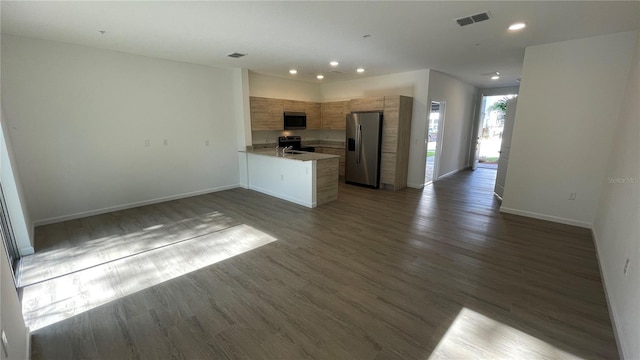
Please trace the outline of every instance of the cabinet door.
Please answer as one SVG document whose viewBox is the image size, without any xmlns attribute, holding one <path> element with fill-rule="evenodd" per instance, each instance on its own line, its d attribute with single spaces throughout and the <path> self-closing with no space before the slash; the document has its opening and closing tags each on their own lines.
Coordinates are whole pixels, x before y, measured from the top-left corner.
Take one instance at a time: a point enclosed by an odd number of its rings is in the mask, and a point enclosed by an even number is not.
<svg viewBox="0 0 640 360">
<path fill-rule="evenodd" d="M 384 184 L 393 185 L 395 186 L 396 182 L 396 154 L 392 153 L 381 153 L 381 165 L 380 182 Z"/>
<path fill-rule="evenodd" d="M 323 153 L 327 154 L 338 155 L 340 156 L 339 161 L 339 174 L 340 176 L 344 176 L 345 168 L 345 151 L 344 149 L 334 148 L 324 147 L 322 151 Z"/>
<path fill-rule="evenodd" d="M 305 112 L 306 106 L 306 102 L 302 101 L 290 100 L 284 100 L 284 111 L 289 112 Z"/>
<path fill-rule="evenodd" d="M 399 118 L 400 100 L 400 96 L 389 96 L 384 98 L 384 106 L 382 140 L 382 152 L 396 153 L 398 145 L 398 136 Z"/>
<path fill-rule="evenodd" d="M 251 97 L 250 100 L 250 110 L 251 124 L 252 131 L 263 130 L 284 130 L 283 118 L 284 106 L 284 101 L 280 99 L 271 99 L 267 98 Z"/>
<path fill-rule="evenodd" d="M 321 129 L 321 103 L 306 102 L 305 105 L 304 111 L 307 117 L 307 129 Z"/>
<path fill-rule="evenodd" d="M 344 102 L 329 102 L 321 104 L 322 128 L 325 129 L 331 129 L 344 130 L 346 126 L 346 115 L 349 110 L 349 102 Z"/>
<path fill-rule="evenodd" d="M 352 99 L 350 103 L 350 108 L 351 112 L 368 111 L 383 111 L 385 104 L 385 97 L 373 97 L 375 98 Z"/>
</svg>

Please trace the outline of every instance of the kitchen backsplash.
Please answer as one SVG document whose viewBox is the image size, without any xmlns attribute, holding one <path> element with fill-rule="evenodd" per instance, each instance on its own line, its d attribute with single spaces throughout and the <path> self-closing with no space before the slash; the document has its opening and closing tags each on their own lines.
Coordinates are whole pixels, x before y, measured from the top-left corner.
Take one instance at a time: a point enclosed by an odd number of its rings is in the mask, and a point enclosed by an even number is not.
<svg viewBox="0 0 640 360">
<path fill-rule="evenodd" d="M 279 136 L 301 136 L 303 143 L 320 140 L 344 142 L 345 140 L 345 130 L 281 130 L 279 131 L 252 131 L 252 137 L 253 145 L 264 144 L 276 144 Z"/>
<path fill-rule="evenodd" d="M 323 147 L 340 148 L 338 149 L 344 148 L 345 144 L 344 138 L 343 140 L 310 140 L 302 142 L 302 146 Z M 276 142 L 264 143 L 255 143 L 251 146 L 247 146 L 247 150 L 255 149 L 274 148 L 277 144 L 277 140 Z"/>
</svg>

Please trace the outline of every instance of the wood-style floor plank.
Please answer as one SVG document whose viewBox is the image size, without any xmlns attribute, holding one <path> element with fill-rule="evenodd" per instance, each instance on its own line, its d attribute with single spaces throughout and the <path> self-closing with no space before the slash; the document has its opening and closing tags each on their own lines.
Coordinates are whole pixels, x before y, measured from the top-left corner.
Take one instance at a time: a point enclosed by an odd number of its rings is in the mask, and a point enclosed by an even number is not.
<svg viewBox="0 0 640 360">
<path fill-rule="evenodd" d="M 32 279 L 44 279 L 69 271 L 82 271 L 82 256 L 98 253 L 96 262 L 109 262 L 120 256 L 143 256 L 137 253 L 158 246 L 176 247 L 176 255 L 188 254 L 189 242 L 236 225 L 248 226 L 277 240 L 261 247 L 142 290 L 33 332 L 33 359 L 127 358 L 144 359 L 349 359 L 538 358 L 618 359 L 618 355 L 591 235 L 586 229 L 499 213 L 499 204 L 492 194 L 495 170 L 480 169 L 456 174 L 421 190 L 381 191 L 340 184 L 338 200 L 310 209 L 248 190 L 236 189 L 36 228 L 36 256 L 30 266 L 39 269 Z M 181 262 L 149 259 L 161 273 L 172 274 Z M 104 284 L 136 281 L 115 269 Z M 63 253 L 75 254 L 76 264 L 65 268 Z"/>
</svg>

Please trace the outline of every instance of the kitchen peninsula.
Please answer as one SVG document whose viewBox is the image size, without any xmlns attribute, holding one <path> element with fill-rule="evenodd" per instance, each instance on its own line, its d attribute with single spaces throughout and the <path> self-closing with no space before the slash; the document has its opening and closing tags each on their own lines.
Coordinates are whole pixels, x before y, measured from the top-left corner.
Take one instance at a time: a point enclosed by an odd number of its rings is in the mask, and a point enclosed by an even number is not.
<svg viewBox="0 0 640 360">
<path fill-rule="evenodd" d="M 335 155 L 297 151 L 282 152 L 282 149 L 260 149 L 241 151 L 241 156 L 246 155 L 247 178 L 248 188 L 260 192 L 311 208 L 338 199 L 338 178 L 339 156 Z"/>
</svg>

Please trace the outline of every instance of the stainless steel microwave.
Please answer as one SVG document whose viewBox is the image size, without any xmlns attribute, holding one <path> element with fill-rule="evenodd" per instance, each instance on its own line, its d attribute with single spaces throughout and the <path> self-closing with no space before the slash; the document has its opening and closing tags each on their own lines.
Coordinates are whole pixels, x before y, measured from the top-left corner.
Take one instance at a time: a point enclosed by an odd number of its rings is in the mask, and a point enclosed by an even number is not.
<svg viewBox="0 0 640 360">
<path fill-rule="evenodd" d="M 303 112 L 284 112 L 284 130 L 295 130 L 306 129 L 306 114 Z"/>
</svg>

